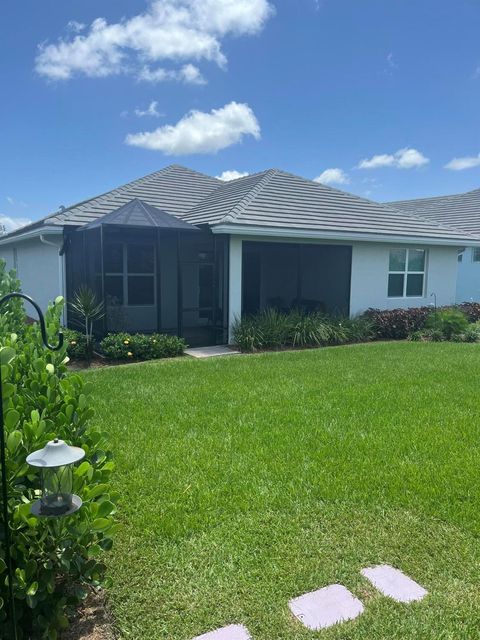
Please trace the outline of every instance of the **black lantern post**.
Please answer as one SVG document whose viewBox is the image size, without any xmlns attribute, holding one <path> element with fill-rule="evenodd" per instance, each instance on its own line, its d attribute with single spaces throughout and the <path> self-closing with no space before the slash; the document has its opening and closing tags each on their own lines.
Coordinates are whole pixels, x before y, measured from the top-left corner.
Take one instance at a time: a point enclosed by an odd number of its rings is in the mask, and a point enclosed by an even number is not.
<svg viewBox="0 0 480 640">
<path fill-rule="evenodd" d="M 10 547 L 11 543 L 8 508 L 8 491 L 6 465 L 6 443 L 4 423 L 3 398 L 1 374 L 1 366 L 0 369 L 0 460 L 2 471 L 1 475 L 2 493 L 2 509 L 4 529 L 5 562 L 7 567 L 9 598 L 9 606 L 13 640 L 18 639 L 15 615 L 15 605 L 13 591 L 13 572 Z M 57 351 L 61 349 L 63 345 L 63 335 L 60 331 L 58 344 L 54 346 L 49 343 L 43 314 L 38 304 L 29 296 L 19 292 L 14 292 L 3 296 L 0 300 L 0 308 L 11 299 L 18 298 L 25 300 L 31 304 L 37 312 L 41 330 L 42 340 L 46 348 L 52 351 Z"/>
</svg>

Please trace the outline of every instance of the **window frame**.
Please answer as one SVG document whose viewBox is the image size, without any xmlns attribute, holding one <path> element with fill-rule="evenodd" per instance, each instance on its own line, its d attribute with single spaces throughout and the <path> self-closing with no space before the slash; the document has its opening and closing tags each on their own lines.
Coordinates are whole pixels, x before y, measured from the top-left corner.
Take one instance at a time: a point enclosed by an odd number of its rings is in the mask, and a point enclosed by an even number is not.
<svg viewBox="0 0 480 640">
<path fill-rule="evenodd" d="M 480 247 L 472 247 L 472 250 L 471 259 L 473 263 L 479 263 L 480 261 Z M 478 255 L 478 260 L 477 258 Z"/>
<path fill-rule="evenodd" d="M 387 290 L 387 298 L 392 299 L 420 299 L 425 297 L 426 285 L 426 280 L 428 257 L 428 249 L 421 247 L 393 247 L 389 249 L 388 256 Z M 420 295 L 407 295 L 408 277 L 410 275 L 422 275 L 423 279 L 422 284 L 422 291 Z M 410 251 L 418 251 L 420 250 L 424 252 L 424 263 L 422 271 L 415 270 L 411 270 L 408 268 Z M 397 251 L 400 250 L 405 250 L 405 265 L 403 270 L 390 270 L 390 259 L 392 251 Z M 402 295 L 390 295 L 388 294 L 390 279 L 390 275 L 403 275 L 403 290 Z"/>
<path fill-rule="evenodd" d="M 104 277 L 122 277 L 122 283 L 123 303 L 119 306 L 126 307 L 155 307 L 157 303 L 157 260 L 155 243 L 146 241 L 139 241 L 127 242 L 120 240 L 115 240 L 107 244 L 118 244 L 122 246 L 122 272 L 104 272 Z M 153 278 L 153 302 L 142 304 L 129 304 L 128 285 L 129 277 L 140 276 Z M 152 247 L 153 251 L 153 271 L 149 273 L 130 272 L 128 269 L 128 246 L 145 246 Z"/>
</svg>

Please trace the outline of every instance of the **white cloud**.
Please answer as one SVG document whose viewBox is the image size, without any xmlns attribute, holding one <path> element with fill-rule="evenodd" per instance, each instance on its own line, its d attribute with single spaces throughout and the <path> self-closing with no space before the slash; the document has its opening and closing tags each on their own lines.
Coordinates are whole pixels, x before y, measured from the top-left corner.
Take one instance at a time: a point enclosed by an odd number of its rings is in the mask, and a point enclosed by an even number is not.
<svg viewBox="0 0 480 640">
<path fill-rule="evenodd" d="M 392 154 L 379 154 L 367 159 L 362 159 L 358 165 L 358 169 L 373 169 L 385 167 L 393 167 L 403 169 L 417 168 L 427 164 L 431 161 L 419 151 L 413 148 L 403 148 Z"/>
<path fill-rule="evenodd" d="M 457 171 L 478 167 L 480 166 L 480 154 L 477 156 L 469 156 L 454 158 L 445 165 L 444 168 Z"/>
<path fill-rule="evenodd" d="M 168 155 L 184 155 L 196 153 L 213 153 L 239 142 L 247 135 L 252 135 L 255 139 L 260 139 L 260 126 L 251 108 L 246 104 L 231 102 L 223 107 L 207 113 L 194 110 L 185 115 L 177 124 L 162 126 L 152 131 L 126 135 L 126 144 L 161 151 Z"/>
<path fill-rule="evenodd" d="M 174 0 L 152 0 L 144 13 L 110 24 L 103 18 L 96 18 L 87 31 L 60 39 L 55 43 L 40 44 L 35 66 L 38 73 L 54 80 L 65 80 L 81 74 L 91 77 L 102 77 L 120 73 L 135 74 L 146 65 L 164 60 L 173 62 L 207 60 L 222 66 L 226 65 L 226 58 L 221 49 L 221 39 L 229 35 L 250 35 L 260 32 L 275 10 L 268 0 Z"/>
<path fill-rule="evenodd" d="M 153 117 L 160 117 L 164 115 L 157 109 L 158 105 L 158 101 L 152 101 L 146 109 L 142 110 L 138 108 L 135 109 L 134 112 L 137 117 L 146 117 L 144 116 Z"/>
<path fill-rule="evenodd" d="M 247 172 L 240 172 L 236 170 L 224 170 L 220 175 L 216 176 L 219 179 L 225 181 L 229 181 L 248 176 L 250 174 Z"/>
<path fill-rule="evenodd" d="M 350 180 L 349 176 L 342 169 L 338 168 L 330 168 L 325 170 L 318 176 L 313 180 L 316 182 L 322 183 L 327 185 L 332 184 L 349 184 Z"/>
<path fill-rule="evenodd" d="M 392 76 L 395 70 L 399 68 L 397 62 L 396 64 L 394 56 L 392 52 L 390 52 L 387 56 L 386 59 L 386 63 L 387 65 L 385 69 L 385 74 L 389 76 Z"/>
<path fill-rule="evenodd" d="M 183 82 L 187 84 L 206 84 L 206 81 L 197 67 L 191 64 L 187 64 L 176 70 L 159 67 L 153 70 L 150 66 L 145 66 L 139 71 L 137 76 L 139 80 L 146 81 L 152 83 L 175 80 Z"/>
<path fill-rule="evenodd" d="M 15 230 L 33 222 L 29 219 L 25 218 L 13 218 L 9 216 L 0 214 L 0 225 L 4 228 L 7 233 Z"/>
<path fill-rule="evenodd" d="M 6 198 L 7 202 L 12 206 L 18 206 L 24 208 L 28 206 L 27 203 L 23 201 L 17 200 L 13 197 L 7 195 Z"/>
<path fill-rule="evenodd" d="M 79 22 L 75 20 L 72 20 L 67 23 L 67 30 L 68 30 L 74 33 L 79 33 L 85 29 L 87 26 L 83 23 Z"/>
</svg>

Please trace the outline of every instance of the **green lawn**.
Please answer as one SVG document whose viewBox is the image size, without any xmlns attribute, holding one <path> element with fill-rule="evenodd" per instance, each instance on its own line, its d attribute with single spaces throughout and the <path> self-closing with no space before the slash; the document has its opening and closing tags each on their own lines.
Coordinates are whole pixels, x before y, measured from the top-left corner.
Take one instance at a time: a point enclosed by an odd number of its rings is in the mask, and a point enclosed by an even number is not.
<svg viewBox="0 0 480 640">
<path fill-rule="evenodd" d="M 94 381 L 98 423 L 110 434 L 118 466 L 114 482 L 123 495 L 118 509 L 122 527 L 108 562 L 114 582 L 110 601 L 122 638 L 140 640 L 184 640 L 229 623 L 245 623 L 255 640 L 349 639 L 478 639 L 480 631 L 480 346 L 468 344 L 380 343 L 305 351 L 203 360 L 184 359 L 103 369 L 84 374 Z M 305 629 L 291 615 L 286 604 L 290 598 L 337 581 L 345 585 L 364 601 L 366 612 L 356 620 L 315 634 Z M 385 562 L 399 567 L 431 592 L 423 602 L 403 606 L 380 596 L 359 574 L 361 567 Z"/>
</svg>

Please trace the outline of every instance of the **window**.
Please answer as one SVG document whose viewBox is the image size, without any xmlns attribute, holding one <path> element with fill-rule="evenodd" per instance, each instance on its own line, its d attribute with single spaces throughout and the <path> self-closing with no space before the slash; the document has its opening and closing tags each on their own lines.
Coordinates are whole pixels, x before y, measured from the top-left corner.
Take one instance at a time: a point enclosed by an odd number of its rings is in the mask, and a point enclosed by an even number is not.
<svg viewBox="0 0 480 640">
<path fill-rule="evenodd" d="M 110 304 L 134 306 L 151 306 L 155 304 L 155 250 L 153 244 L 141 243 L 129 243 L 113 242 L 105 245 L 104 259 L 105 271 L 105 294 Z"/>
<path fill-rule="evenodd" d="M 480 262 L 480 248 L 478 247 L 476 247 L 472 249 L 472 261 L 475 262 Z"/>
<path fill-rule="evenodd" d="M 424 284 L 426 253 L 425 249 L 399 249 L 391 249 L 389 260 L 388 291 L 388 297 L 422 297 L 424 293 Z"/>
<path fill-rule="evenodd" d="M 461 251 L 458 251 L 457 259 L 459 263 L 462 263 L 463 261 L 463 250 L 459 250 Z"/>
</svg>

